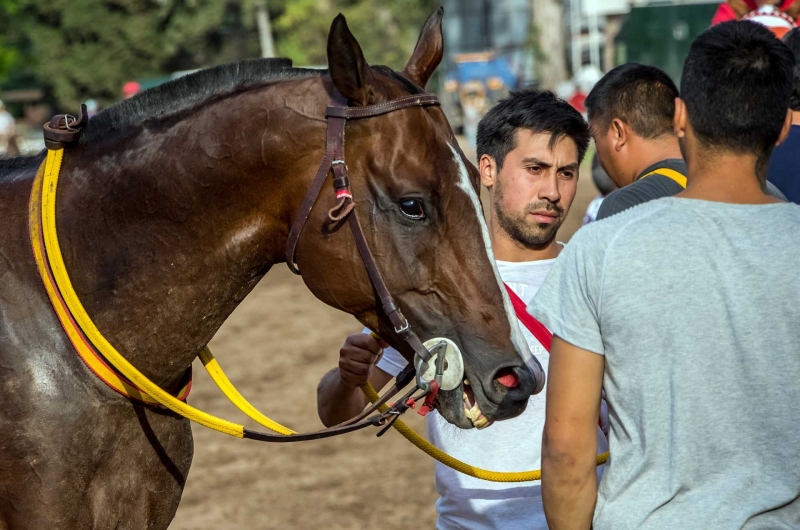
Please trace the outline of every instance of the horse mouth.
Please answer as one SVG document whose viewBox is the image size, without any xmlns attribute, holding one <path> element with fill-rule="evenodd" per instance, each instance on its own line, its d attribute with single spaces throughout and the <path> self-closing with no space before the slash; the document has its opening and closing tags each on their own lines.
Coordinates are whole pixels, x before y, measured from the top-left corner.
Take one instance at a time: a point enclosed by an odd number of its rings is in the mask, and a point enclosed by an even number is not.
<svg viewBox="0 0 800 530">
<path fill-rule="evenodd" d="M 476 429 L 480 430 L 490 426 L 494 421 L 485 417 L 475 397 L 474 392 L 467 378 L 465 378 L 462 385 L 462 398 L 465 415 Z"/>
</svg>

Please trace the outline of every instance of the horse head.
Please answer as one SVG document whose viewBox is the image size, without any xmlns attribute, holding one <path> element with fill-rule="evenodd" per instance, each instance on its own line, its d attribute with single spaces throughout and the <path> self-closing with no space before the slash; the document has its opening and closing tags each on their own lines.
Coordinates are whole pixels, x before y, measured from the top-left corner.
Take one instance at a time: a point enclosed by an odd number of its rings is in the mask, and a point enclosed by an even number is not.
<svg viewBox="0 0 800 530">
<path fill-rule="evenodd" d="M 488 425 L 488 421 L 513 417 L 524 411 L 529 396 L 542 389 L 545 375 L 527 348 L 494 262 L 479 196 L 479 174 L 473 165 L 464 157 L 441 108 L 416 106 L 368 119 L 347 122 L 345 154 L 357 214 L 363 226 L 368 245 L 393 297 L 422 340 L 440 336 L 451 340 L 460 348 L 466 376 L 454 388 L 438 393 L 436 408 L 447 420 L 463 428 Z M 323 192 L 313 209 L 297 245 L 296 262 L 309 289 L 325 303 L 352 314 L 410 360 L 415 353 L 402 341 L 376 299 L 376 295 L 347 224 L 330 220 L 331 197 Z M 443 57 L 442 9 L 429 16 L 406 68 L 398 74 L 385 67 L 370 67 L 341 14 L 333 21 L 328 40 L 329 91 L 337 90 L 353 108 L 374 105 L 424 91 L 425 86 Z M 465 384 L 469 386 L 485 420 L 465 409 Z"/>
</svg>

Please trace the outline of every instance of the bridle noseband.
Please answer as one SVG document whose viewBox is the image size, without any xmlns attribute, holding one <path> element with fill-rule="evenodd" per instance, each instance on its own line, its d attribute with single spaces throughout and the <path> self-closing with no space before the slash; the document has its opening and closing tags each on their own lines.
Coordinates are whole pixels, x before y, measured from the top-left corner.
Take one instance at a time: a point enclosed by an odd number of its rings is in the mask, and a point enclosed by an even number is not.
<svg viewBox="0 0 800 530">
<path fill-rule="evenodd" d="M 361 119 L 379 116 L 410 107 L 425 107 L 441 104 L 435 95 L 426 93 L 405 96 L 382 103 L 361 107 L 348 107 L 346 99 L 334 88 L 330 104 L 326 111 L 327 127 L 325 152 L 322 161 L 298 211 L 289 234 L 286 249 L 286 262 L 292 272 L 301 274 L 295 262 L 296 249 L 302 231 L 329 173 L 333 172 L 333 184 L 337 205 L 329 211 L 329 219 L 336 222 L 346 218 L 350 226 L 359 254 L 368 274 L 370 281 L 378 296 L 382 310 L 392 323 L 395 333 L 415 352 L 415 367 L 431 360 L 432 354 L 422 343 L 397 305 L 389 291 L 371 252 L 354 208 L 355 204 L 350 187 L 348 171 L 344 158 L 345 128 L 347 120 Z M 425 392 L 430 391 L 430 382 L 421 379 L 421 371 L 417 369 L 417 385 Z M 441 380 L 441 369 L 437 369 L 437 387 Z"/>
</svg>

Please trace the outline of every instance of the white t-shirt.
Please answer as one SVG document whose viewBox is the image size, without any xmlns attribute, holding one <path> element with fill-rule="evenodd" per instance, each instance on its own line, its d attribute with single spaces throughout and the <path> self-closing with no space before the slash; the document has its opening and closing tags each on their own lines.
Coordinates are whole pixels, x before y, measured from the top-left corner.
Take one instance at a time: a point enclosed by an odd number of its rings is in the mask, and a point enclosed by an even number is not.
<svg viewBox="0 0 800 530">
<path fill-rule="evenodd" d="M 440 496 L 436 503 L 438 515 L 437 530 L 483 530 L 493 528 L 508 530 L 533 530 L 546 529 L 547 525 L 542 506 L 540 482 L 508 483 L 489 482 L 467 476 L 436 462 L 435 473 L 435 487 Z M 541 470 L 541 441 L 545 417 L 545 390 L 531 398 L 525 412 L 517 418 L 498 422 L 483 430 L 462 430 L 448 423 L 435 411 L 426 416 L 428 438 L 435 445 L 456 458 L 481 468 L 504 472 Z M 527 305 L 531 302 L 555 260 L 541 260 L 528 262 L 496 262 L 501 278 Z M 395 349 L 387 348 L 376 366 L 395 377 L 408 363 Z M 549 353 L 520 322 L 520 327 L 533 355 L 537 358 L 546 373 L 549 363 Z M 609 450 L 605 436 L 598 427 L 598 452 Z M 598 478 L 603 470 L 598 467 Z"/>
</svg>

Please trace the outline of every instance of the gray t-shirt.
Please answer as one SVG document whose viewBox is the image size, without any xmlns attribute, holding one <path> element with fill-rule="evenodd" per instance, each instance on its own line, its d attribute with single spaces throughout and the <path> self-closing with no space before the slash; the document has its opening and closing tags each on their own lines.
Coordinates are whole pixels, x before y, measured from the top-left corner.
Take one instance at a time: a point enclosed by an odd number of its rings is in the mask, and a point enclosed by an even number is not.
<svg viewBox="0 0 800 530">
<path fill-rule="evenodd" d="M 765 205 L 737 205 L 671 197 L 652 201 L 581 229 L 565 248 L 528 310 L 568 343 L 605 356 L 604 388 L 609 406 L 611 459 L 600 486 L 594 520 L 594 529 L 757 529 L 800 528 L 800 285 L 796 276 L 800 265 L 800 206 L 788 203 Z"/>
</svg>

